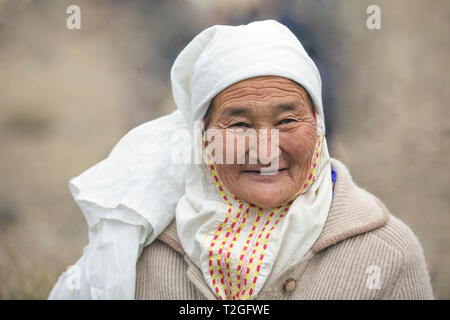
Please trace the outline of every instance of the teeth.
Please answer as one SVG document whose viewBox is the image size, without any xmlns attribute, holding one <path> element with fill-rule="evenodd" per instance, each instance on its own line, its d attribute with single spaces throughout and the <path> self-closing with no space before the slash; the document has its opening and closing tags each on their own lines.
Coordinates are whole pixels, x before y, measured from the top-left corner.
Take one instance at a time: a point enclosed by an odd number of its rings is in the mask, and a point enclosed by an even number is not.
<svg viewBox="0 0 450 320">
<path fill-rule="evenodd" d="M 279 172 L 277 171 L 279 170 L 273 171 L 271 171 L 261 170 L 260 174 L 263 175 L 273 175 Z"/>
<path fill-rule="evenodd" d="M 260 175 L 273 175 L 277 174 L 282 171 L 287 170 L 285 169 L 279 169 L 277 170 L 273 169 L 269 171 L 269 169 L 262 168 L 259 170 L 251 170 L 245 171 L 251 173 L 256 173 Z"/>
</svg>

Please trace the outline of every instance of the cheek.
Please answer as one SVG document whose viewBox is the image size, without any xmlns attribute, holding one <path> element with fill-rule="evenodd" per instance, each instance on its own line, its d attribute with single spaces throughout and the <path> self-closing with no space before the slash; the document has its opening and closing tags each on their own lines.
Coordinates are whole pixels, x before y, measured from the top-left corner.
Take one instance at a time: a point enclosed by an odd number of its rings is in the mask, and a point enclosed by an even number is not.
<svg viewBox="0 0 450 320">
<path fill-rule="evenodd" d="M 296 164 L 306 165 L 312 157 L 314 150 L 316 142 L 316 132 L 315 128 L 311 126 L 298 128 L 295 132 L 283 134 L 280 134 L 280 146 L 283 151 L 288 155 L 293 164 L 298 163 Z"/>
<path fill-rule="evenodd" d="M 235 165 L 220 164 L 216 164 L 216 169 L 217 175 L 219 179 L 228 190 L 234 194 L 238 193 L 240 184 L 239 183 L 239 171 L 237 166 Z"/>
<path fill-rule="evenodd" d="M 243 148 L 237 148 L 238 142 L 243 139 L 237 139 L 236 135 L 224 129 L 210 129 L 207 143 L 208 149 L 210 153 L 213 157 L 216 165 L 223 164 L 231 164 L 236 163 L 236 159 L 244 153 L 245 155 L 245 144 Z M 221 168 L 221 170 L 226 171 L 231 169 L 225 168 Z M 240 150 L 239 154 L 236 153 Z"/>
<path fill-rule="evenodd" d="M 248 162 L 247 155 L 250 145 L 256 145 L 256 138 L 254 135 L 248 136 L 249 135 L 236 134 L 231 131 L 224 134 L 222 141 L 224 160 L 227 164 L 242 164 Z"/>
</svg>

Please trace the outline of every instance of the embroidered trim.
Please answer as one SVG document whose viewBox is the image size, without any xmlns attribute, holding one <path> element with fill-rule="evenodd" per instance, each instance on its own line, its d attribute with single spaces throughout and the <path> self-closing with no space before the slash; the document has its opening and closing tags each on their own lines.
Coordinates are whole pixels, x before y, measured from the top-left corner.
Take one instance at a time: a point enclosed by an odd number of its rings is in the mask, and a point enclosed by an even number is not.
<svg viewBox="0 0 450 320">
<path fill-rule="evenodd" d="M 318 138 L 315 149 L 315 153 L 313 163 L 312 161 L 311 171 L 306 181 L 302 187 L 301 192 L 300 190 L 299 195 L 304 193 L 310 185 L 311 185 L 315 182 L 316 178 L 316 171 L 319 165 L 320 156 L 322 145 L 323 145 L 324 135 L 319 135 Z"/>
<path fill-rule="evenodd" d="M 233 290 L 233 286 L 230 267 L 230 262 L 231 250 L 233 249 L 234 245 L 234 244 L 238 238 L 243 227 L 248 217 L 248 214 L 250 207 L 249 205 L 244 215 L 244 217 L 238 229 L 234 235 L 234 236 L 227 251 L 226 265 L 227 269 L 227 275 L 229 283 L 230 293 L 232 294 L 232 298 L 234 299 Z"/>
<path fill-rule="evenodd" d="M 268 241 L 271 233 L 277 225 L 279 222 L 284 216 L 290 207 L 291 202 L 281 213 L 280 216 L 276 219 L 275 223 L 270 229 L 267 233 L 264 242 L 260 256 L 257 267 L 256 268 L 256 273 L 254 278 L 252 282 L 250 291 L 249 291 L 247 299 L 250 299 L 254 291 L 254 290 L 256 283 L 262 264 L 268 244 Z"/>
<path fill-rule="evenodd" d="M 235 299 L 239 297 L 239 292 L 241 292 L 241 270 L 246 253 L 251 252 L 248 249 L 250 241 L 252 240 L 253 236 L 261 218 L 262 214 L 262 209 L 258 207 L 258 214 L 256 219 L 248 236 L 245 244 L 241 252 L 237 269 L 236 274 L 237 286 L 238 290 L 234 297 L 233 298 Z"/>
</svg>

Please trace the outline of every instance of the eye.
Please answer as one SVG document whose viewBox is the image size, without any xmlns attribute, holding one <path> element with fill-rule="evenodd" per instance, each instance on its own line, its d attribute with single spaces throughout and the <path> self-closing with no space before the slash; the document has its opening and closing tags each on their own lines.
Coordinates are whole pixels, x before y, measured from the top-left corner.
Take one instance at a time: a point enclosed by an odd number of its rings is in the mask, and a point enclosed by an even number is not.
<svg viewBox="0 0 450 320">
<path fill-rule="evenodd" d="M 247 127 L 248 129 L 249 125 L 244 122 L 238 122 L 234 124 L 229 127 Z"/>
<path fill-rule="evenodd" d="M 287 118 L 282 120 L 279 122 L 279 125 L 286 124 L 293 122 L 297 121 L 296 120 L 291 118 Z"/>
</svg>

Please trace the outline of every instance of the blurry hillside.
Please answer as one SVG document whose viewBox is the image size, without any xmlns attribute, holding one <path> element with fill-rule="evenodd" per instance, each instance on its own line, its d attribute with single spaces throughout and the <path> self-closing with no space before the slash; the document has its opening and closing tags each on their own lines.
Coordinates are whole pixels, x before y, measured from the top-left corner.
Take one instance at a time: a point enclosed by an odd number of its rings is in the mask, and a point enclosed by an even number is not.
<svg viewBox="0 0 450 320">
<path fill-rule="evenodd" d="M 450 2 L 442 0 L 377 0 L 381 10 L 382 30 L 366 29 L 366 8 L 374 1 L 360 0 L 323 1 L 311 0 L 282 1 L 258 0 L 213 2 L 205 0 L 130 1 L 114 0 L 0 0 L 0 175 L 0 299 L 44 299 L 60 273 L 79 258 L 87 241 L 87 227 L 81 212 L 72 199 L 67 186 L 69 180 L 106 157 L 118 140 L 131 128 L 175 109 L 170 93 L 169 74 L 171 65 L 178 52 L 201 30 L 215 24 L 239 24 L 261 19 L 274 18 L 290 27 L 298 36 L 319 67 L 324 81 L 324 100 L 331 155 L 347 164 L 357 183 L 382 199 L 389 209 L 411 227 L 422 243 L 432 277 L 434 292 L 437 298 L 450 298 L 450 254 L 447 248 L 450 242 L 450 196 L 450 112 L 449 41 Z M 82 29 L 78 31 L 66 29 L 66 7 L 72 4 L 80 5 L 82 14 Z"/>
</svg>

